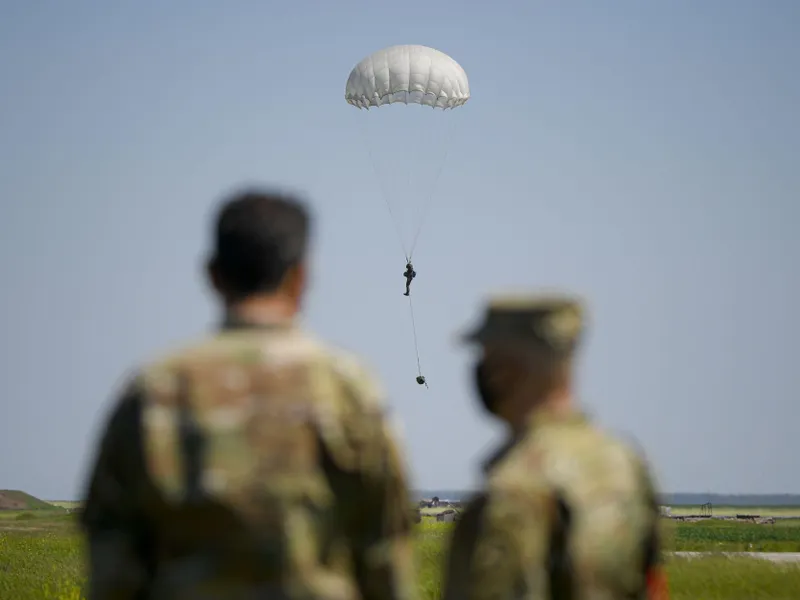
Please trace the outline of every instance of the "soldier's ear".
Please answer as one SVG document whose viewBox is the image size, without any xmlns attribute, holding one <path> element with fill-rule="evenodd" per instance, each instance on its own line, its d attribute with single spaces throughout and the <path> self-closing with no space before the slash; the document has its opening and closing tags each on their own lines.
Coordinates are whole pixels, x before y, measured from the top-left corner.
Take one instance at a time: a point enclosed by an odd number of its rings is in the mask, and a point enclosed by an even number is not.
<svg viewBox="0 0 800 600">
<path fill-rule="evenodd" d="M 307 266 L 305 261 L 301 261 L 292 268 L 288 275 L 288 290 L 291 296 L 298 298 L 302 296 L 305 290 L 307 281 Z"/>
<path fill-rule="evenodd" d="M 300 262 L 288 268 L 280 284 L 279 289 L 275 291 L 295 301 L 300 304 L 304 295 L 306 280 L 306 271 L 304 262 Z"/>
</svg>

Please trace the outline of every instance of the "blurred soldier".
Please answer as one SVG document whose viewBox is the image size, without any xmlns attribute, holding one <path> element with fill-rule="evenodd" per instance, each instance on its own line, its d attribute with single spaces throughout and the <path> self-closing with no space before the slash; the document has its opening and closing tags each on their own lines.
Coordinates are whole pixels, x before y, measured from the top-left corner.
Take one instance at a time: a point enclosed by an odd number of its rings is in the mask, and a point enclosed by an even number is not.
<svg viewBox="0 0 800 600">
<path fill-rule="evenodd" d="M 90 553 L 89 599 L 375 599 L 409 599 L 416 593 L 412 562 L 410 496 L 398 446 L 386 426 L 382 395 L 371 375 L 355 358 L 336 351 L 301 330 L 296 321 L 305 291 L 310 220 L 306 210 L 292 198 L 253 191 L 233 198 L 223 206 L 216 222 L 215 252 L 208 264 L 208 275 L 224 307 L 224 320 L 216 333 L 145 366 L 131 378 L 113 409 L 93 464 L 83 520 Z"/>
<path fill-rule="evenodd" d="M 593 425 L 573 404 L 573 358 L 582 333 L 584 317 L 581 304 L 568 296 L 532 297 L 492 301 L 482 325 L 465 338 L 483 351 L 474 373 L 478 396 L 486 411 L 508 424 L 509 441 L 487 462 L 485 490 L 469 504 L 454 532 L 445 573 L 445 600 L 495 600 L 517 598 L 529 600 L 593 599 L 614 600 L 666 597 L 666 588 L 658 563 L 658 528 L 659 509 L 648 467 L 634 451 Z"/>
</svg>

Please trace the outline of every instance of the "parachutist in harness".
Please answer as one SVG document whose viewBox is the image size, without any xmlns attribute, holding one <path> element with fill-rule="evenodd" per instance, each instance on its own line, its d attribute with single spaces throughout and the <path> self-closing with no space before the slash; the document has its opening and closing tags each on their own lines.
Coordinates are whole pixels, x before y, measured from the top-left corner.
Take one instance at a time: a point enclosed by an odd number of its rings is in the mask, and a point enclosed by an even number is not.
<svg viewBox="0 0 800 600">
<path fill-rule="evenodd" d="M 406 279 L 406 290 L 404 294 L 406 296 L 410 296 L 410 286 L 411 282 L 414 278 L 416 276 L 416 272 L 414 271 L 412 263 L 409 261 L 406 266 L 406 269 L 403 275 Z"/>
<path fill-rule="evenodd" d="M 420 375 L 416 377 L 416 382 L 420 385 L 425 385 L 426 389 L 428 387 L 425 376 Z"/>
</svg>

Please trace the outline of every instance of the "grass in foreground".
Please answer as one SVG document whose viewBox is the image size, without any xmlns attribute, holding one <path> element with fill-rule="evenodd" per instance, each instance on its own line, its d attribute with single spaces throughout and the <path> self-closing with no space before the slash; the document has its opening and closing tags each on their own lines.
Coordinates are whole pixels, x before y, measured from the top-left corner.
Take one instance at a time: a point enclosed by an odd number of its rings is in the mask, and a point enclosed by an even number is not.
<svg viewBox="0 0 800 600">
<path fill-rule="evenodd" d="M 18 600 L 83 600 L 81 589 L 84 581 L 83 550 L 80 537 L 75 533 L 71 516 L 17 520 L 6 519 L 0 523 L 0 598 Z M 746 559 L 733 560 L 719 557 L 692 559 L 669 559 L 667 566 L 673 600 L 787 600 L 800 598 L 800 565 L 780 566 L 762 560 Z M 419 572 L 420 599 L 436 600 L 441 594 L 441 569 L 451 528 L 450 524 L 423 522 L 417 529 L 416 550 Z M 688 532 L 697 527 L 700 523 L 683 525 Z"/>
<path fill-rule="evenodd" d="M 669 559 L 667 568 L 670 586 L 671 600 L 752 600 L 763 599 L 788 600 L 800 597 L 800 568 L 796 565 L 778 565 L 757 559 L 728 559 L 720 558 L 686 559 Z"/>
<path fill-rule="evenodd" d="M 792 519 L 777 522 L 773 524 L 758 524 L 716 520 L 706 520 L 693 523 L 687 523 L 663 518 L 662 523 L 663 542 L 665 549 L 675 551 L 728 552 L 800 552 L 800 520 Z"/>
</svg>

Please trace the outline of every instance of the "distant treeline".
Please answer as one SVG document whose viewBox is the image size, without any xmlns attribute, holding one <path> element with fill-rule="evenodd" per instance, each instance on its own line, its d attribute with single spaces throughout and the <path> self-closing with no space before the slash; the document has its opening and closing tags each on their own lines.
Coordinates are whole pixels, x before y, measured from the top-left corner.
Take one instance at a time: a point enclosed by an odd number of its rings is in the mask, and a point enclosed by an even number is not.
<svg viewBox="0 0 800 600">
<path fill-rule="evenodd" d="M 714 505 L 723 506 L 738 506 L 749 507 L 800 506 L 800 494 L 732 494 L 686 493 L 671 493 L 662 495 L 662 504 L 672 506 L 690 505 L 695 506 L 710 502 Z M 429 499 L 435 496 L 443 500 L 459 501 L 468 499 L 473 492 L 469 490 L 426 490 L 415 492 L 416 500 Z"/>
</svg>

